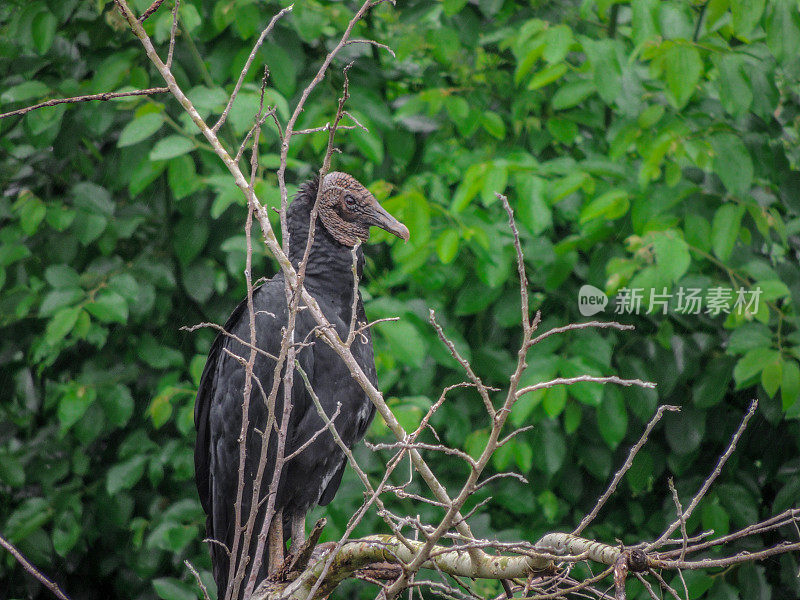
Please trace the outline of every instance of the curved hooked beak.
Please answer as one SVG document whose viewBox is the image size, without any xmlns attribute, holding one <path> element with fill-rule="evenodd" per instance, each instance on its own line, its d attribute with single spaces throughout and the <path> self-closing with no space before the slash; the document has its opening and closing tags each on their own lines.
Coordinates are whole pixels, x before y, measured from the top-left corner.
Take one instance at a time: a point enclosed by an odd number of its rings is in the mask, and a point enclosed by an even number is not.
<svg viewBox="0 0 800 600">
<path fill-rule="evenodd" d="M 390 233 L 391 233 L 407 242 L 410 236 L 408 228 L 389 213 L 373 198 L 368 216 L 369 224 L 375 226 L 379 227 Z"/>
</svg>

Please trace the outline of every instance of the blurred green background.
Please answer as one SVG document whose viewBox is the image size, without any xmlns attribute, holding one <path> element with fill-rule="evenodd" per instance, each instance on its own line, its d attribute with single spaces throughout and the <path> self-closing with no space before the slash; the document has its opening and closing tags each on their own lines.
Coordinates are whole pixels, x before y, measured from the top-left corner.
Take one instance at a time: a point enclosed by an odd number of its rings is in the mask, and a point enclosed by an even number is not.
<svg viewBox="0 0 800 600">
<path fill-rule="evenodd" d="M 514 469 L 531 481 L 499 480 L 471 500 L 494 499 L 470 520 L 477 535 L 533 541 L 549 530 L 571 530 L 593 504 L 660 402 L 682 405 L 682 413 L 667 415 L 588 534 L 610 543 L 653 539 L 675 515 L 666 480 L 674 477 L 685 506 L 728 442 L 751 398 L 762 404 L 722 476 L 689 522 L 689 534 L 712 528 L 719 536 L 797 504 L 800 497 L 800 340 L 796 303 L 800 297 L 800 14 L 797 0 L 590 0 L 556 3 L 537 0 L 412 0 L 376 7 L 353 34 L 389 44 L 398 56 L 365 44 L 346 47 L 300 117 L 299 128 L 323 125 L 335 112 L 344 66 L 351 61 L 349 111 L 370 130 L 341 132 L 334 168 L 355 174 L 412 232 L 408 245 L 376 231 L 368 248 L 364 293 L 369 317 L 401 316 L 402 321 L 376 326 L 375 346 L 381 387 L 403 424 L 413 428 L 444 386 L 465 379 L 426 321 L 429 306 L 486 383 L 503 387 L 517 357 L 519 301 L 512 240 L 495 191 L 507 193 L 519 220 L 534 308 L 543 311 L 542 330 L 580 319 L 577 290 L 587 282 L 613 295 L 622 288 L 763 289 L 756 314 L 647 314 L 613 315 L 613 302 L 599 317 L 637 325 L 636 332 L 586 331 L 553 338 L 531 351 L 525 384 L 559 376 L 615 374 L 658 382 L 656 391 L 585 384 L 528 395 L 513 409 L 513 425 L 535 425 L 495 455 L 490 471 Z M 161 96 L 42 109 L 0 123 L 0 531 L 76 599 L 109 597 L 190 600 L 200 593 L 182 562 L 188 558 L 210 580 L 203 516 L 193 484 L 193 396 L 214 331 L 179 331 L 201 321 L 223 322 L 244 293 L 244 201 L 223 166 L 174 100 Z M 49 98 L 163 85 L 109 1 L 6 0 L 0 7 L 0 112 Z M 219 115 L 259 31 L 285 3 L 247 0 L 183 0 L 173 71 L 203 117 Z M 299 0 L 262 49 L 221 135 L 234 150 L 252 123 L 264 61 L 271 71 L 267 97 L 283 120 L 356 9 L 356 3 Z M 786 556 L 728 571 L 685 574 L 692 598 L 798 598 L 797 557 Z M 445 442 L 477 454 L 486 438 L 488 422 L 476 393 L 456 389 L 432 421 Z M 319 169 L 327 137 L 323 132 L 292 140 L 289 192 Z M 257 192 L 264 204 L 277 205 L 277 136 L 269 122 L 262 131 Z M 48 597 L 6 553 L 0 553 L 0 598 Z M 363 496 L 351 472 L 328 510 L 328 539 L 339 535 Z M 433 453 L 429 462 L 454 491 L 467 473 L 462 464 Z M 168 1 L 145 25 L 164 55 L 171 22 Z M 427 505 L 392 501 L 394 510 L 434 521 L 439 514 Z M 369 452 L 361 445 L 357 457 L 375 477 L 390 454 Z M 257 244 L 254 275 L 271 277 L 277 266 Z M 796 534 L 778 530 L 734 549 L 756 549 Z M 387 530 L 371 513 L 355 533 Z M 373 441 L 390 439 L 378 422 L 368 436 Z M 630 597 L 644 597 L 633 581 Z M 497 589 L 479 581 L 482 594 Z M 150 2 L 133 0 L 140 13 Z"/>
</svg>

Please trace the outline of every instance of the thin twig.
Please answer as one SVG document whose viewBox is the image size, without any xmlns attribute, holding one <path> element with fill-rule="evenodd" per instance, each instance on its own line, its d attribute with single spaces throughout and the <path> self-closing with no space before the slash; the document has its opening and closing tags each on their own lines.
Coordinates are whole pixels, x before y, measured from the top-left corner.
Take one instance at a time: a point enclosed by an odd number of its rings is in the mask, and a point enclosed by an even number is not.
<svg viewBox="0 0 800 600">
<path fill-rule="evenodd" d="M 624 475 L 630 468 L 636 455 L 648 440 L 650 434 L 655 426 L 661 419 L 665 411 L 679 411 L 680 407 L 669 405 L 663 405 L 658 408 L 655 414 L 648 423 L 642 435 L 638 441 L 631 449 L 625 462 L 622 466 L 615 474 L 611 482 L 606 490 L 598 500 L 591 512 L 582 519 L 578 527 L 573 531 L 573 535 L 580 535 L 583 530 L 592 522 L 606 502 L 614 492 L 619 482 Z"/>
<path fill-rule="evenodd" d="M 0 545 L 10 553 L 24 569 L 52 592 L 55 596 L 61 600 L 70 600 L 59 587 L 56 583 L 50 580 L 39 571 L 7 540 L 2 536 L 0 536 Z"/>
<path fill-rule="evenodd" d="M 394 52 L 388 45 L 369 39 L 353 39 L 348 41 L 343 45 L 364 44 L 372 45 L 374 46 L 386 50 L 393 58 L 397 58 Z"/>
<path fill-rule="evenodd" d="M 680 525 L 681 521 L 688 520 L 696 507 L 708 490 L 713 482 L 721 472 L 722 469 L 727 460 L 733 452 L 739 439 L 746 428 L 749 421 L 758 406 L 758 401 L 753 399 L 748 410 L 733 437 L 726 450 L 719 459 L 714 469 L 698 491 L 681 517 L 670 525 L 660 537 L 646 547 L 647 551 L 660 547 L 672 534 Z"/>
<path fill-rule="evenodd" d="M 202 591 L 204 600 L 211 600 L 207 588 L 201 578 L 200 575 L 196 569 L 188 560 L 184 560 L 184 563 L 191 572 L 195 578 L 196 582 Z"/>
<path fill-rule="evenodd" d="M 259 353 L 273 360 L 277 360 L 277 357 L 270 353 L 248 342 L 236 335 L 227 331 L 221 326 L 215 323 L 209 322 L 205 322 L 190 326 L 183 326 L 179 329 L 183 331 L 192 332 L 201 328 L 211 328 L 216 330 L 246 347 Z"/>
<path fill-rule="evenodd" d="M 486 410 L 490 418 L 494 419 L 496 412 L 488 393 L 488 389 L 481 379 L 473 370 L 469 362 L 459 353 L 454 344 L 446 335 L 436 319 L 435 313 L 433 309 L 429 309 L 429 321 L 436 331 L 438 336 L 448 349 L 453 358 L 459 363 L 475 386 L 479 393 L 483 401 Z"/>
<path fill-rule="evenodd" d="M 269 23 L 262 31 L 253 48 L 241 72 L 232 92 L 228 102 L 219 119 L 210 130 L 216 133 L 225 121 L 240 89 L 246 75 L 266 37 L 272 30 L 278 20 L 293 9 L 293 3 L 283 9 L 273 16 Z"/>
<path fill-rule="evenodd" d="M 601 384 L 612 383 L 624 386 L 636 386 L 646 388 L 655 388 L 656 384 L 652 382 L 647 382 L 637 379 L 624 379 L 614 376 L 601 377 L 595 376 L 583 375 L 569 378 L 556 378 L 552 380 L 520 388 L 517 393 L 518 396 L 538 390 L 553 387 L 557 385 L 572 385 L 576 383 L 586 382 L 601 383 Z"/>
<path fill-rule="evenodd" d="M 157 10 L 164 1 L 165 0 L 155 0 L 142 14 L 138 19 L 139 23 L 142 23 Z"/>
<path fill-rule="evenodd" d="M 172 21 L 168 53 L 167 59 L 165 64 L 168 69 L 171 68 L 173 58 L 175 41 L 177 32 L 178 18 L 178 13 L 180 4 L 180 0 L 175 0 L 172 12 Z"/>
<path fill-rule="evenodd" d="M 553 328 L 539 335 L 531 341 L 531 345 L 535 345 L 553 335 L 564 333 L 566 332 L 590 328 L 606 328 L 615 329 L 621 331 L 627 331 L 634 330 L 636 326 L 621 324 L 617 322 L 592 321 L 581 323 L 573 323 L 565 326 Z"/>
<path fill-rule="evenodd" d="M 14 116 L 23 115 L 27 113 L 41 108 L 70 103 L 79 103 L 93 101 L 106 101 L 118 98 L 149 95 L 153 94 L 166 93 L 170 91 L 168 87 L 158 87 L 139 90 L 135 90 L 124 92 L 107 92 L 96 94 L 48 100 L 31 106 L 0 114 L 0 119 Z"/>
<path fill-rule="evenodd" d="M 294 458 L 302 452 L 316 440 L 323 433 L 328 430 L 328 426 L 325 425 L 315 432 L 308 440 L 284 458 L 284 463 L 288 462 Z M 341 402 L 337 402 L 336 409 L 329 419 L 334 422 L 339 415 L 341 410 Z"/>
</svg>

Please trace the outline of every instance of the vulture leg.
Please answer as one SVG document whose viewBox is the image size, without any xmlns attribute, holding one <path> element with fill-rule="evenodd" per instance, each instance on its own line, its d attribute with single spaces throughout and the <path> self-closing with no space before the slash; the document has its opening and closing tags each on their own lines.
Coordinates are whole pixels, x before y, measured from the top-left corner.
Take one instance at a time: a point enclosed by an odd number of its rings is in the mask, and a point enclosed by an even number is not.
<svg viewBox="0 0 800 600">
<path fill-rule="evenodd" d="M 305 540 L 305 515 L 301 510 L 292 514 L 291 531 L 291 551 L 294 552 L 299 551 Z"/>
<path fill-rule="evenodd" d="M 283 517 L 283 511 L 279 510 L 274 514 L 268 535 L 268 542 L 269 560 L 268 571 L 270 575 L 274 573 L 283 565 L 284 557 Z"/>
</svg>

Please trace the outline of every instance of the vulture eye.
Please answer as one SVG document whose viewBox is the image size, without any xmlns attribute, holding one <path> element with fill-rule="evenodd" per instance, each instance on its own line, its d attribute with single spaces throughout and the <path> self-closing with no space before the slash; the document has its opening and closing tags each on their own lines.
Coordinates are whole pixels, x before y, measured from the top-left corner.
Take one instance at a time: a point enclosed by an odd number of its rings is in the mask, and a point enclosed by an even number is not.
<svg viewBox="0 0 800 600">
<path fill-rule="evenodd" d="M 348 193 L 345 197 L 345 202 L 347 207 L 351 209 L 355 208 L 356 206 L 356 200 L 349 194 Z"/>
</svg>

